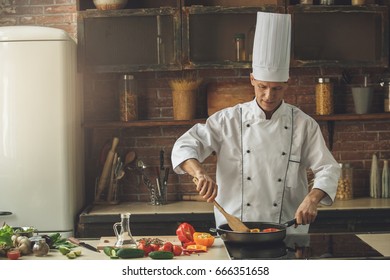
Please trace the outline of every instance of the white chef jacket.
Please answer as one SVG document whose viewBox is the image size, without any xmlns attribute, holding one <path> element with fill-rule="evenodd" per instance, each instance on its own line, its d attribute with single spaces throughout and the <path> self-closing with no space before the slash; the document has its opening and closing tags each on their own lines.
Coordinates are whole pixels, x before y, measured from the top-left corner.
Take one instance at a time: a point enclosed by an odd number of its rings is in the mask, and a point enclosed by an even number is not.
<svg viewBox="0 0 390 280">
<path fill-rule="evenodd" d="M 320 129 L 316 121 L 296 107 L 283 102 L 268 121 L 265 114 L 255 100 L 221 110 L 208 118 L 205 124 L 196 124 L 179 138 L 174 145 L 172 152 L 172 164 L 175 172 L 179 174 L 185 173 L 179 165 L 187 159 L 193 158 L 202 162 L 214 151 L 217 157 L 216 182 L 218 186 L 218 193 L 216 200 L 227 212 L 247 222 L 267 222 L 284 223 L 294 218 L 296 210 L 308 192 L 307 170 L 311 169 L 315 175 L 314 187 L 322 190 L 329 195 L 320 202 L 326 205 L 333 204 L 340 172 L 340 167 L 326 146 Z M 300 225 L 296 228 L 292 226 L 287 229 L 288 233 L 308 232 L 308 225 L 304 226 Z M 217 227 L 227 222 L 225 218 L 218 210 L 214 209 Z"/>
</svg>

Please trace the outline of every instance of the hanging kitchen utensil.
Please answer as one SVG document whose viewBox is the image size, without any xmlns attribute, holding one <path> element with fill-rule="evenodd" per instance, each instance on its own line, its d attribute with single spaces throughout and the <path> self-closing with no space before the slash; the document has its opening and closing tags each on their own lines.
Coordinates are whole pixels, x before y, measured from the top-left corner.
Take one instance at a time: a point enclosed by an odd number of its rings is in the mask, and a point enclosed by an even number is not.
<svg viewBox="0 0 390 280">
<path fill-rule="evenodd" d="M 215 207 L 223 214 L 227 221 L 230 228 L 237 232 L 249 232 L 250 230 L 241 220 L 234 216 L 226 212 L 223 207 L 222 207 L 214 200 L 213 202 Z M 193 181 L 197 186 L 198 180 L 198 179 L 194 177 L 193 180 Z"/>
<path fill-rule="evenodd" d="M 125 156 L 125 165 L 130 164 L 136 159 L 136 153 L 133 151 L 128 151 Z"/>
</svg>

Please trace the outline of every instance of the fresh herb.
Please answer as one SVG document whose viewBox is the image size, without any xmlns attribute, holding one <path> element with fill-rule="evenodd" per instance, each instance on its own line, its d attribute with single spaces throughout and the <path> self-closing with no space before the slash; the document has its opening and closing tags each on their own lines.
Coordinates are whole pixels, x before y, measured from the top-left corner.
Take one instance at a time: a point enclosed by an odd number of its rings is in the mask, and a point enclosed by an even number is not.
<svg viewBox="0 0 390 280">
<path fill-rule="evenodd" d="M 62 245 L 62 247 L 73 248 L 78 246 L 70 242 L 65 238 L 62 237 L 60 233 L 56 233 L 54 234 L 49 235 L 51 241 L 51 245 L 50 248 L 53 249 L 59 249 Z"/>
<path fill-rule="evenodd" d="M 8 225 L 4 223 L 2 227 L 1 229 L 0 227 L 0 245 L 3 245 L 12 246 L 13 242 L 12 241 L 12 236 L 14 233 L 14 232 L 13 228 Z"/>
</svg>

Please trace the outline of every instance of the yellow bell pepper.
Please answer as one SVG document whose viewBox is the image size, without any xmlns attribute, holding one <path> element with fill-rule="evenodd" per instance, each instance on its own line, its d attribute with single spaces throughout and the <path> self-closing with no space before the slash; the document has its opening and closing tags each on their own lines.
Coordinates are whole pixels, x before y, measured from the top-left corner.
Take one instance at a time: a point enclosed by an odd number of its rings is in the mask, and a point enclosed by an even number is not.
<svg viewBox="0 0 390 280">
<path fill-rule="evenodd" d="M 194 242 L 198 245 L 202 245 L 207 247 L 211 247 L 213 245 L 215 238 L 215 237 L 208 233 L 204 232 L 195 232 L 193 235 Z"/>
</svg>

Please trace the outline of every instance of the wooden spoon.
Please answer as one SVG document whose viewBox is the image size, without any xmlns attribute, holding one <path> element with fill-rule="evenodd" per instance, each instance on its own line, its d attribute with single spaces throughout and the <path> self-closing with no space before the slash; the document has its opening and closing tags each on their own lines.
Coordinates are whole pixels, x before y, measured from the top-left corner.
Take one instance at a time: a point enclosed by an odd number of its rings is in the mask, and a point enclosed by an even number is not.
<svg viewBox="0 0 390 280">
<path fill-rule="evenodd" d="M 233 231 L 240 232 L 250 232 L 250 230 L 241 220 L 234 216 L 226 212 L 223 207 L 222 207 L 214 200 L 213 202 L 215 207 L 223 214 L 227 221 L 229 226 Z M 193 181 L 197 186 L 198 180 L 198 179 L 194 177 L 193 180 Z"/>
</svg>

